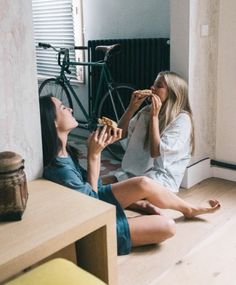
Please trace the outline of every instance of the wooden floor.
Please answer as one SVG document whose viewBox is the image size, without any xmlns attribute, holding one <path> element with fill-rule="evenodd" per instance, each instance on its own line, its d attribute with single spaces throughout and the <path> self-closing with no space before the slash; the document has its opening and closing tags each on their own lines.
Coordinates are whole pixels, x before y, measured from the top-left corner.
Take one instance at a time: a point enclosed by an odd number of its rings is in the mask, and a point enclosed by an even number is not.
<svg viewBox="0 0 236 285">
<path fill-rule="evenodd" d="M 211 198 L 218 199 L 221 203 L 222 207 L 217 213 L 204 215 L 193 220 L 185 220 L 180 213 L 172 211 L 166 211 L 167 214 L 175 219 L 177 226 L 177 232 L 174 237 L 157 246 L 150 246 L 134 249 L 130 255 L 118 257 L 118 284 L 121 285 L 170 285 L 174 284 L 179 285 L 218 285 L 236 284 L 236 182 L 232 182 L 216 178 L 212 178 L 204 181 L 189 190 L 181 190 L 180 196 L 189 201 L 195 204 L 202 204 Z"/>
</svg>

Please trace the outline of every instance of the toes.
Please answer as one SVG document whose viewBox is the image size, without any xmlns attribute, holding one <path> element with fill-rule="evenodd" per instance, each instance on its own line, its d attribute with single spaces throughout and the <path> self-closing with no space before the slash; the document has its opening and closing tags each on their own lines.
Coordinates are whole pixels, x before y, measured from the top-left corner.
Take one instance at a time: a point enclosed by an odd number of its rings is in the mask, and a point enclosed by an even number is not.
<svg viewBox="0 0 236 285">
<path fill-rule="evenodd" d="M 210 200 L 208 201 L 211 207 L 211 208 L 215 210 L 220 208 L 221 206 L 219 201 L 217 200 Z"/>
<path fill-rule="evenodd" d="M 221 205 L 219 201 L 217 200 L 210 200 L 208 201 L 211 207 L 214 208 L 219 208 Z"/>
<path fill-rule="evenodd" d="M 216 200 L 210 200 L 208 201 L 211 207 L 214 207 L 216 203 Z"/>
</svg>

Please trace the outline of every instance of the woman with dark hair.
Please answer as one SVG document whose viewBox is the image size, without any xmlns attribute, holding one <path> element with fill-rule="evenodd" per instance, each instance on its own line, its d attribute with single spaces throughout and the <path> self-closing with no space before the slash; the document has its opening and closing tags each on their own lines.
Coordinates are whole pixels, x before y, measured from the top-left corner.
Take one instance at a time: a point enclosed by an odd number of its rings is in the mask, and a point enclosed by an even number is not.
<svg viewBox="0 0 236 285">
<path fill-rule="evenodd" d="M 52 96 L 40 97 L 40 108 L 43 146 L 44 166 L 43 176 L 47 179 L 88 195 L 112 204 L 116 206 L 117 230 L 118 254 L 128 254 L 132 246 L 137 246 L 162 242 L 175 234 L 175 224 L 173 220 L 165 216 L 160 214 L 159 208 L 167 209 L 167 208 L 182 212 L 185 217 L 191 218 L 201 214 L 212 213 L 220 208 L 219 202 L 211 199 L 209 207 L 198 207 L 186 202 L 147 177 L 138 177 L 112 184 L 102 185 L 99 177 L 100 169 L 101 152 L 107 145 L 112 143 L 121 138 L 121 129 L 112 129 L 106 126 L 93 132 L 88 139 L 87 171 L 80 166 L 77 152 L 68 145 L 68 135 L 78 124 L 72 114 L 72 110 L 63 105 L 60 100 Z M 145 198 L 147 202 L 146 206 L 147 214 L 129 219 L 125 216 L 124 209 L 128 207 L 132 204 Z"/>
</svg>

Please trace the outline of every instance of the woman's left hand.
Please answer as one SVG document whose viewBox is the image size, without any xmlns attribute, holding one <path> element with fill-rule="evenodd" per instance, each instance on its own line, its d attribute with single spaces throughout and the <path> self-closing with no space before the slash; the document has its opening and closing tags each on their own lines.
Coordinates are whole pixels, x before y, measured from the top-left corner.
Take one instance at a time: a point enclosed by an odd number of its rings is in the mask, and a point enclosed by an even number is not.
<svg viewBox="0 0 236 285">
<path fill-rule="evenodd" d="M 153 95 L 151 98 L 152 102 L 151 106 L 151 110 L 150 115 L 153 117 L 158 117 L 162 104 L 161 100 L 160 99 L 157 95 Z"/>
</svg>

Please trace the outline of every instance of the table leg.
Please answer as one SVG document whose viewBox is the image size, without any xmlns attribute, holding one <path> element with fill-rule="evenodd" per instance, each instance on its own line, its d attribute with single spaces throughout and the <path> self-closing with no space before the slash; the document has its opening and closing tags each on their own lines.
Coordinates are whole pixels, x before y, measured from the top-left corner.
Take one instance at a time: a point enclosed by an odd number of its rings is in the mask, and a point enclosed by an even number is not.
<svg viewBox="0 0 236 285">
<path fill-rule="evenodd" d="M 102 227 L 79 240 L 76 245 L 77 247 L 77 261 L 79 266 L 90 272 L 108 284 L 113 285 L 117 284 L 117 265 L 116 238 L 115 231 L 113 223 L 112 225 L 107 225 Z"/>
</svg>

